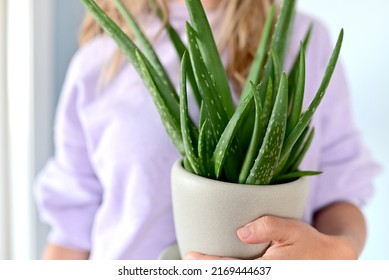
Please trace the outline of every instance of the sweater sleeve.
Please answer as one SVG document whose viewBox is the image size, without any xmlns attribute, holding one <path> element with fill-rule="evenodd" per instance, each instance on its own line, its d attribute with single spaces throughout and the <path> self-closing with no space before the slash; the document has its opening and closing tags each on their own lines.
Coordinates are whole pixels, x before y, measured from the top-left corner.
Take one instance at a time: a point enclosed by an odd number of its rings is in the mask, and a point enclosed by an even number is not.
<svg viewBox="0 0 389 280">
<path fill-rule="evenodd" d="M 55 136 L 55 155 L 48 162 L 36 179 L 34 187 L 36 202 L 42 221 L 48 224 L 51 228 L 51 232 L 49 236 L 49 241 L 66 247 L 90 251 L 91 246 L 91 234 L 94 218 L 102 199 L 102 188 L 94 172 L 89 156 L 82 124 L 80 121 L 78 107 L 80 95 L 85 89 L 80 80 L 80 70 L 84 66 L 76 54 L 69 68 L 58 106 L 54 130 Z"/>
<path fill-rule="evenodd" d="M 360 207 L 364 205 L 369 199 L 373 192 L 373 180 L 379 171 L 379 167 L 372 158 L 359 133 L 353 121 L 350 94 L 341 60 L 337 65 L 319 113 L 319 125 L 321 129 L 317 136 L 320 140 L 319 168 L 323 173 L 319 176 L 315 186 L 316 190 L 313 205 L 315 211 L 334 202 L 343 201 L 352 203 Z M 321 38 L 320 42 L 325 54 L 320 62 L 323 74 L 326 67 L 333 48 L 332 44 L 327 32 L 320 24 L 317 28 Z"/>
</svg>

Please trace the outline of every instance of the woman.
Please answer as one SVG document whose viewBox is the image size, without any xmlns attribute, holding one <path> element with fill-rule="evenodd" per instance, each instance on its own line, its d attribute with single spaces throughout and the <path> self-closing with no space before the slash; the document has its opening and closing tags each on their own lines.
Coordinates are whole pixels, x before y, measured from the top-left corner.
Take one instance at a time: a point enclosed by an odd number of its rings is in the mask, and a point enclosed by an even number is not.
<svg viewBox="0 0 389 280">
<path fill-rule="evenodd" d="M 42 217 L 52 228 L 44 258 L 49 259 L 154 259 L 167 247 L 175 242 L 170 193 L 170 167 L 179 156 L 166 134 L 150 96 L 133 68 L 122 60 L 112 40 L 105 36 L 91 17 L 87 15 L 81 33 L 82 46 L 75 56 L 69 69 L 57 113 L 56 128 L 56 154 L 37 179 L 36 188 L 37 203 Z M 357 259 L 363 247 L 366 234 L 366 225 L 359 207 L 366 202 L 371 193 L 371 180 L 376 171 L 376 167 L 361 144 L 352 122 L 347 87 L 342 69 L 338 66 L 324 100 L 313 121 L 317 134 L 301 167 L 323 171 L 322 175 L 311 178 L 312 189 L 303 222 L 273 217 L 263 217 L 238 230 L 237 234 L 242 242 L 253 243 L 272 242 L 263 259 Z M 244 0 L 202 0 L 220 46 L 227 71 L 235 90 L 239 92 L 255 52 L 266 13 L 272 1 Z M 124 1 L 142 23 L 147 35 L 155 38 L 154 46 L 174 83 L 178 86 L 179 62 L 166 33 L 159 34 L 161 23 L 151 12 L 147 0 Z M 327 33 L 320 24 L 316 23 L 307 54 L 307 73 L 306 100 L 310 100 L 318 87 L 332 49 Z M 161 0 L 165 15 L 169 14 L 170 22 L 185 41 L 184 23 L 189 18 L 183 0 Z M 312 19 L 297 14 L 287 61 L 287 68 L 297 52 L 300 43 Z M 110 0 L 99 3 L 124 28 L 124 24 Z M 219 259 L 194 252 L 187 255 L 187 259 Z M 193 99 L 191 112 L 196 112 Z M 193 117 L 198 118 L 198 111 Z"/>
</svg>

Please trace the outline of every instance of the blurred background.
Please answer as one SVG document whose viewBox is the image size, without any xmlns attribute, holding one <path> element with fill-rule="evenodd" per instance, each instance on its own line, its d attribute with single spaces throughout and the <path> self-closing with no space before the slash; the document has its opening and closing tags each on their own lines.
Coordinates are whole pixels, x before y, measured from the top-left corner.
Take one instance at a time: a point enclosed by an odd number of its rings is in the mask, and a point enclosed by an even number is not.
<svg viewBox="0 0 389 280">
<path fill-rule="evenodd" d="M 47 226 L 39 222 L 33 200 L 31 187 L 33 179 L 53 152 L 53 121 L 57 102 L 69 61 L 77 48 L 77 40 L 78 28 L 84 14 L 84 10 L 79 0 L 0 0 L 0 259 L 36 259 L 40 257 L 48 230 Z M 383 172 L 375 182 L 376 192 L 370 204 L 364 210 L 367 218 L 369 229 L 368 241 L 361 259 L 389 259 L 389 220 L 386 216 L 389 212 L 389 189 L 387 182 L 389 182 L 389 134 L 385 131 L 389 128 L 385 120 L 389 120 L 389 91 L 387 85 L 387 67 L 389 63 L 389 34 L 387 30 L 389 23 L 389 0 L 370 0 L 369 2 L 360 0 L 299 0 L 298 5 L 300 11 L 311 14 L 322 21 L 329 28 L 334 42 L 341 27 L 345 28 L 345 38 L 341 58 L 345 66 L 352 93 L 352 99 L 355 119 L 364 141 L 377 161 L 383 168 Z"/>
</svg>

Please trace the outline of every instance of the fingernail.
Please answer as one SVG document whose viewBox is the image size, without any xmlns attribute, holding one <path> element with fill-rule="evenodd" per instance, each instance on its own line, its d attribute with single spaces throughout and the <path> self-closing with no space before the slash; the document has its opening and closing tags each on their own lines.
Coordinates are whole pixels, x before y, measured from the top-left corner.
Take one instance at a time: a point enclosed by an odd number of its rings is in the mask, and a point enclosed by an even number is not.
<svg viewBox="0 0 389 280">
<path fill-rule="evenodd" d="M 240 239 L 245 239 L 249 238 L 252 234 L 252 230 L 251 226 L 246 226 L 244 227 L 239 229 L 237 233 Z"/>
</svg>

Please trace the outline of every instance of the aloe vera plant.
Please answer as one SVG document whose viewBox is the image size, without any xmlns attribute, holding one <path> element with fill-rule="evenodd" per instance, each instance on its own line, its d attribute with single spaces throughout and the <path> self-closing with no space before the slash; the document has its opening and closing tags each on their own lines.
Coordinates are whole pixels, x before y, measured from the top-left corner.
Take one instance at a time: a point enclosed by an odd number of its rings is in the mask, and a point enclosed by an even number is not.
<svg viewBox="0 0 389 280">
<path fill-rule="evenodd" d="M 183 158 L 184 167 L 189 171 L 202 176 L 214 179 L 245 184 L 266 185 L 295 179 L 321 173 L 316 171 L 300 171 L 299 166 L 313 139 L 314 129 L 308 126 L 326 91 L 338 60 L 343 38 L 342 29 L 319 88 L 307 110 L 302 112 L 305 81 L 305 51 L 313 28 L 309 29 L 301 44 L 300 51 L 289 74 L 283 71 L 284 59 L 296 4 L 296 0 L 283 0 L 275 27 L 273 29 L 274 7 L 269 12 L 257 51 L 248 75 L 247 81 L 241 93 L 239 103 L 235 107 L 224 67 L 221 61 L 212 32 L 200 0 L 186 0 L 191 22 L 186 24 L 189 45 L 184 45 L 172 26 L 167 25 L 167 32 L 181 60 L 180 94 L 177 93 L 152 46 L 133 17 L 120 0 L 114 1 L 136 38 L 138 45 L 117 26 L 93 0 L 81 0 L 106 32 L 114 39 L 121 50 L 140 75 L 152 96 L 167 132 Z M 191 86 L 200 111 L 200 119 L 197 126 L 189 116 L 187 100 L 187 80 Z M 150 0 L 159 15 L 158 6 L 155 1 Z"/>
</svg>

